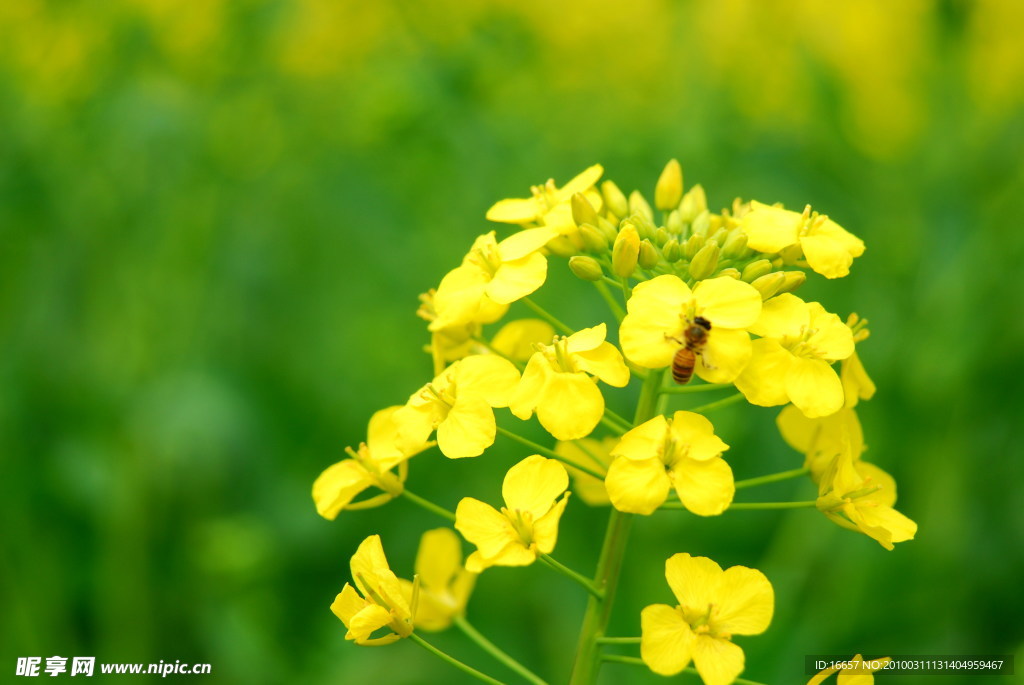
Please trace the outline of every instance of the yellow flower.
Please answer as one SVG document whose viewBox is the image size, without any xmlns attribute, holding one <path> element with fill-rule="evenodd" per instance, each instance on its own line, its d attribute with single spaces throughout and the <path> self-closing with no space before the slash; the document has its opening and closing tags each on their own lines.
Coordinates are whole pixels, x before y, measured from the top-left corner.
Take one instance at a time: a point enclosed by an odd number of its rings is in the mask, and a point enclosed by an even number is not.
<svg viewBox="0 0 1024 685">
<path fill-rule="evenodd" d="M 541 345 L 530 359 L 520 381 L 509 402 L 510 411 L 522 420 L 528 420 L 536 410 L 541 425 L 558 440 L 572 440 L 587 436 L 599 422 L 605 407 L 604 399 L 596 384 L 596 378 L 616 387 L 625 387 L 629 380 L 629 370 L 617 348 L 605 341 L 607 327 L 603 323 L 598 326 L 581 330 L 568 337 L 556 337 L 552 345 Z"/>
<path fill-rule="evenodd" d="M 831 675 L 841 670 L 836 685 L 874 685 L 874 679 L 872 673 L 882 669 L 892 658 L 887 657 L 865 662 L 861 654 L 857 654 L 850 661 L 851 668 L 842 668 L 837 666 L 822 670 L 808 681 L 807 685 L 820 685 Z"/>
<path fill-rule="evenodd" d="M 698 672 L 706 685 L 729 685 L 744 669 L 744 655 L 742 649 L 731 642 L 732 635 L 755 635 L 764 632 L 770 624 L 774 607 L 774 594 L 770 581 L 759 571 L 741 566 L 735 566 L 723 571 L 717 563 L 705 557 L 692 557 L 687 554 L 676 554 L 666 562 L 666 578 L 679 604 L 675 607 L 661 604 L 648 606 L 641 613 L 641 657 L 654 673 L 669 676 L 679 673 L 693 661 Z"/>
<path fill-rule="evenodd" d="M 400 444 L 395 416 L 400 407 L 395 406 L 376 412 L 369 422 L 367 441 L 359 445 L 358 450 L 345 448 L 351 458 L 337 463 L 327 468 L 315 481 L 312 490 L 312 495 L 319 514 L 332 521 L 345 508 L 365 508 L 374 504 L 382 504 L 401 494 L 404 478 L 392 473 L 392 469 L 429 446 L 425 439 L 421 441 L 406 441 Z M 384 491 L 382 495 L 353 505 L 352 500 L 373 485 Z"/>
<path fill-rule="evenodd" d="M 828 416 L 813 419 L 806 417 L 795 405 L 787 405 L 778 416 L 776 422 L 783 439 L 796 450 L 805 455 L 804 467 L 809 469 L 812 480 L 817 483 L 836 457 L 846 448 L 844 442 L 848 439 L 853 457 L 857 460 L 865 449 L 862 427 L 854 409 L 844 407 L 837 412 Z"/>
<path fill-rule="evenodd" d="M 810 206 L 806 207 L 803 213 L 787 210 L 753 201 L 749 212 L 743 216 L 740 225 L 748 238 L 748 248 L 767 253 L 777 253 L 792 245 L 799 245 L 808 264 L 814 271 L 831 279 L 846 276 L 855 257 L 862 255 L 865 249 L 863 241 L 847 231 L 826 216 L 811 213 Z"/>
<path fill-rule="evenodd" d="M 495 441 L 496 429 L 493 408 L 507 406 L 509 396 L 519 380 L 519 373 L 510 362 L 496 355 L 475 355 L 456 362 L 412 395 L 405 406 L 398 410 L 394 416 L 402 444 L 417 444 L 427 440 L 432 432 L 436 430 L 439 449 L 449 458 L 457 458 L 478 456 Z"/>
<path fill-rule="evenodd" d="M 750 403 L 761 406 L 773 406 L 792 402 L 807 416 L 813 418 L 830 415 L 840 409 L 844 402 L 844 391 L 838 376 L 831 366 L 831 362 L 849 357 L 854 351 L 853 337 L 849 328 L 834 314 L 828 312 L 817 302 L 807 303 L 792 294 L 783 294 L 765 302 L 760 317 L 749 330 L 764 337 L 753 342 L 753 353 L 747 366 L 734 382 Z"/>
<path fill-rule="evenodd" d="M 532 355 L 535 350 L 535 345 L 552 339 L 555 333 L 553 327 L 545 321 L 538 319 L 522 319 L 509 322 L 496 333 L 491 341 L 491 348 L 498 353 L 509 359 L 519 362 L 526 362 Z"/>
<path fill-rule="evenodd" d="M 891 476 L 878 467 L 863 461 L 855 462 L 851 445 L 847 440 L 843 449 L 820 479 L 817 508 L 832 520 L 843 527 L 863 533 L 874 539 L 887 549 L 892 550 L 895 543 L 914 539 L 918 524 L 893 508 L 896 501 L 896 485 Z"/>
<path fill-rule="evenodd" d="M 440 631 L 450 626 L 454 618 L 462 616 L 476 580 L 476 574 L 468 572 L 462 565 L 461 541 L 457 534 L 449 528 L 440 528 L 426 531 L 421 538 L 414 569 L 419 582 L 419 601 L 415 617 L 416 628 L 431 631 Z M 400 578 L 404 593 L 411 597 L 415 584 Z"/>
<path fill-rule="evenodd" d="M 556 461 L 533 454 L 514 466 L 507 473 L 503 482 L 502 494 L 506 506 L 499 511 L 481 501 L 468 497 L 461 500 L 456 511 L 456 529 L 470 542 L 479 548 L 467 558 L 466 569 L 476 574 L 491 566 L 524 566 L 533 563 L 539 554 L 549 554 L 556 545 L 559 521 L 567 502 L 568 475 L 564 467 Z"/>
<path fill-rule="evenodd" d="M 413 608 L 406 596 L 398 579 L 389 567 L 378 535 L 372 535 L 363 541 L 351 559 L 351 571 L 356 588 L 347 583 L 331 605 L 331 611 L 349 628 L 345 638 L 361 645 L 386 645 L 413 633 Z M 392 632 L 373 639 L 372 633 L 387 627 Z"/>
<path fill-rule="evenodd" d="M 854 408 L 860 399 L 867 400 L 872 398 L 876 391 L 876 386 L 868 375 L 856 351 L 842 362 L 840 376 L 844 390 L 846 407 Z M 867 327 L 868 321 L 853 313 L 848 318 L 846 323 L 851 330 L 855 344 L 860 342 L 869 337 L 870 333 Z"/>
<path fill-rule="evenodd" d="M 625 356 L 638 365 L 648 368 L 661 368 L 670 365 L 675 354 L 683 346 L 685 329 L 698 317 L 704 317 L 711 325 L 703 351 L 697 357 L 695 373 L 705 381 L 717 383 L 733 382 L 751 357 L 751 341 L 745 329 L 756 322 L 761 310 L 761 297 L 757 290 L 747 283 L 728 277 L 722 277 L 700 281 L 692 291 L 678 276 L 664 275 L 636 285 L 628 304 L 628 313 L 621 325 L 620 340 Z"/>
<path fill-rule="evenodd" d="M 572 441 L 559 441 L 555 447 L 555 452 L 568 462 L 581 465 L 604 476 L 607 472 L 611 459 L 610 454 L 611 450 L 618 442 L 617 438 L 609 436 L 602 439 L 585 438 Z M 589 506 L 604 506 L 610 503 L 604 480 L 597 478 L 571 465 L 567 465 L 566 468 L 574 483 L 573 492 Z"/>
<path fill-rule="evenodd" d="M 728 446 L 714 432 L 712 423 L 702 415 L 678 410 L 670 420 L 660 415 L 625 433 L 610 454 L 615 458 L 608 471 L 605 484 L 612 504 L 620 511 L 650 515 L 667 500 L 670 489 L 674 489 L 683 505 L 692 512 L 703 516 L 718 515 L 732 503 L 735 489 L 732 470 L 720 455 Z"/>
<path fill-rule="evenodd" d="M 505 199 L 498 202 L 489 209 L 486 215 L 487 220 L 503 223 L 524 225 L 536 223 L 555 229 L 560 235 L 575 234 L 576 225 L 572 218 L 571 199 L 574 194 L 582 192 L 594 209 L 600 211 L 602 204 L 601 194 L 593 188 L 603 173 L 603 166 L 593 165 L 579 174 L 561 188 L 556 187 L 553 179 L 549 179 L 543 186 L 535 186 L 531 187 L 532 197 L 520 199 Z"/>
<path fill-rule="evenodd" d="M 557 233 L 552 229 L 544 227 L 521 231 L 498 243 L 493 231 L 477 238 L 461 265 L 450 272 L 441 280 L 433 299 L 435 318 L 429 325 L 431 332 L 473 322 L 490 323 L 500 318 L 507 309 L 507 305 L 535 291 L 544 283 L 547 273 L 547 259 L 540 251 Z"/>
</svg>

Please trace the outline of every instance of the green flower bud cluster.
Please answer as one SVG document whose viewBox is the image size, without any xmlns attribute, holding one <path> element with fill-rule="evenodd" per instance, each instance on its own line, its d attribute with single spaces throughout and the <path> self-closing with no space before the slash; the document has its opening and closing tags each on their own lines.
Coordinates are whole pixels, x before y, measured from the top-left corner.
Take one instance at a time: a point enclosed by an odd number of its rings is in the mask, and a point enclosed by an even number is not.
<svg viewBox="0 0 1024 685">
<path fill-rule="evenodd" d="M 806 279 L 805 274 L 786 267 L 804 267 L 798 250 L 772 254 L 755 251 L 748 246 L 748 237 L 741 228 L 741 219 L 749 210 L 749 205 L 737 199 L 731 207 L 716 214 L 709 211 L 705 191 L 699 184 L 685 190 L 681 165 L 674 158 L 666 166 L 656 184 L 653 206 L 641 192 L 633 191 L 627 196 L 611 179 L 601 183 L 599 202 L 595 191 L 591 198 L 601 206 L 598 210 L 582 192 L 571 197 L 572 218 L 578 230 L 577 245 L 583 245 L 582 254 L 575 254 L 570 260 L 570 270 L 582 280 L 648 278 L 662 274 L 675 274 L 692 285 L 697 281 L 724 275 L 750 283 L 767 299 L 777 294 L 795 291 Z"/>
</svg>

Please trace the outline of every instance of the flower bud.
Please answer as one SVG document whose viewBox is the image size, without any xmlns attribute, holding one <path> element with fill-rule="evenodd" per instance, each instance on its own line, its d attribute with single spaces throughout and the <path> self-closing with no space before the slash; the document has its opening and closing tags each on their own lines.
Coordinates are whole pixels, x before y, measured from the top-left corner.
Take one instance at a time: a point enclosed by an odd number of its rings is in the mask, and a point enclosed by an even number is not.
<svg viewBox="0 0 1024 685">
<path fill-rule="evenodd" d="M 640 267 L 646 270 L 650 270 L 660 263 L 661 256 L 657 249 L 649 240 L 645 239 L 641 241 L 638 257 L 638 263 Z"/>
<path fill-rule="evenodd" d="M 692 188 L 683 196 L 679 206 L 681 217 L 684 222 L 692 222 L 698 215 L 707 210 L 707 204 L 705 192 L 701 185 L 697 184 Z"/>
<path fill-rule="evenodd" d="M 597 214 L 593 207 L 582 193 L 575 193 L 571 199 L 571 208 L 573 220 L 577 226 L 584 224 L 597 225 L 598 219 Z"/>
<path fill-rule="evenodd" d="M 648 202 L 639 191 L 634 190 L 629 197 L 629 209 L 631 214 L 640 214 L 645 217 L 648 221 L 653 222 L 654 218 L 654 213 Z"/>
<path fill-rule="evenodd" d="M 719 226 L 718 228 L 714 228 L 714 226 L 709 226 L 708 234 L 709 240 L 713 240 L 720 245 L 724 245 L 730 232 L 726 228 Z"/>
<path fill-rule="evenodd" d="M 684 225 L 679 210 L 673 210 L 669 215 L 666 223 L 666 227 L 670 234 L 677 235 L 681 235 L 684 229 Z"/>
<path fill-rule="evenodd" d="M 683 195 L 683 174 L 680 164 L 676 159 L 672 159 L 668 163 L 658 179 L 655 190 L 655 205 L 659 210 L 667 211 L 677 208 Z"/>
<path fill-rule="evenodd" d="M 582 247 L 582 239 L 577 239 L 578 245 L 568 236 L 557 236 L 549 241 L 545 247 L 552 254 L 557 256 L 566 258 L 579 253 Z"/>
<path fill-rule="evenodd" d="M 602 183 L 601 190 L 606 208 L 612 212 L 618 218 L 623 218 L 627 216 L 629 212 L 628 202 L 626 197 L 614 182 L 610 180 L 607 180 Z"/>
<path fill-rule="evenodd" d="M 691 277 L 696 280 L 701 280 L 711 275 L 717 269 L 720 252 L 720 249 L 716 241 L 711 240 L 706 243 L 695 255 L 691 261 L 689 269 Z"/>
<path fill-rule="evenodd" d="M 717 273 L 716 277 L 726 277 L 733 278 L 737 280 L 741 280 L 741 272 L 737 269 L 733 267 L 728 267 L 723 269 L 722 269 Z"/>
<path fill-rule="evenodd" d="M 569 269 L 579 278 L 588 281 L 599 281 L 603 276 L 603 271 L 599 263 L 591 257 L 587 256 L 574 256 L 569 259 Z"/>
<path fill-rule="evenodd" d="M 753 280 L 750 284 L 761 294 L 762 300 L 766 300 L 778 293 L 779 289 L 784 282 L 786 277 L 784 272 L 773 272 L 759 277 Z"/>
<path fill-rule="evenodd" d="M 683 247 L 684 256 L 688 259 L 692 259 L 696 254 L 704 245 L 706 241 L 704 235 L 694 234 L 686 241 Z"/>
<path fill-rule="evenodd" d="M 597 227 L 606 239 L 608 243 L 613 243 L 618 234 L 618 226 L 604 217 L 599 217 Z"/>
<path fill-rule="evenodd" d="M 743 269 L 742 276 L 742 280 L 750 283 L 759 278 L 772 272 L 772 265 L 770 261 L 766 259 L 760 259 L 750 263 Z"/>
<path fill-rule="evenodd" d="M 801 286 L 806 280 L 806 274 L 801 271 L 788 271 L 786 272 L 781 272 L 785 274 L 785 279 L 779 288 L 777 294 L 792 292 Z"/>
<path fill-rule="evenodd" d="M 607 251 L 609 247 L 608 241 L 604 234 L 592 225 L 586 223 L 580 226 L 579 232 L 584 245 L 589 252 L 602 253 Z"/>
<path fill-rule="evenodd" d="M 662 248 L 662 254 L 665 260 L 670 263 L 678 261 L 682 255 L 682 250 L 678 241 L 674 238 L 670 238 Z"/>
<path fill-rule="evenodd" d="M 641 238 L 653 239 L 656 230 L 651 220 L 641 213 L 635 213 L 629 217 L 629 222 L 633 224 Z"/>
<path fill-rule="evenodd" d="M 639 255 L 640 245 L 640 238 L 636 228 L 632 224 L 627 222 L 622 227 L 613 245 L 612 268 L 616 276 L 627 277 L 631 275 L 636 267 Z"/>
<path fill-rule="evenodd" d="M 710 214 L 705 210 L 694 218 L 691 225 L 692 234 L 696 235 L 700 235 L 704 238 L 708 238 L 711 219 Z"/>
<path fill-rule="evenodd" d="M 657 246 L 661 247 L 665 245 L 669 238 L 669 232 L 663 227 L 656 229 L 654 236 L 654 242 Z"/>
<path fill-rule="evenodd" d="M 736 228 L 727 233 L 728 237 L 723 245 L 723 255 L 727 258 L 734 259 L 741 256 L 746 249 L 747 241 L 747 236 Z"/>
</svg>

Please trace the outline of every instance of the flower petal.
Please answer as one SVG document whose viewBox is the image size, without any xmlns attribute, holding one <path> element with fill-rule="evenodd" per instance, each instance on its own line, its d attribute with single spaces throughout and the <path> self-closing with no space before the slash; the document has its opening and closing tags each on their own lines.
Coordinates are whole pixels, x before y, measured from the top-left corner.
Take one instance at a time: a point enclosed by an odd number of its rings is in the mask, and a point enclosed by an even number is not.
<svg viewBox="0 0 1024 685">
<path fill-rule="evenodd" d="M 723 572 L 720 566 L 711 559 L 704 557 L 694 557 L 685 553 L 678 553 L 666 560 L 666 579 L 676 598 L 684 608 L 706 611 L 710 605 L 717 604 L 720 598 L 720 588 Z"/>
<path fill-rule="evenodd" d="M 509 399 L 509 408 L 511 413 L 522 420 L 530 419 L 539 400 L 543 396 L 549 375 L 553 375 L 549 364 L 542 353 L 536 352 L 529 360 L 518 384 Z"/>
<path fill-rule="evenodd" d="M 693 296 L 698 304 L 697 313 L 712 323 L 712 331 L 715 327 L 728 328 L 747 328 L 757 321 L 762 305 L 762 299 L 758 291 L 748 283 L 728 277 L 720 277 L 700 281 L 693 290 Z"/>
<path fill-rule="evenodd" d="M 491 221 L 504 223 L 521 224 L 533 221 L 540 216 L 540 206 L 536 199 L 531 197 L 519 199 L 503 199 L 494 204 L 486 213 L 486 219 Z"/>
<path fill-rule="evenodd" d="M 361 597 L 352 585 L 346 583 L 341 592 L 337 596 L 329 609 L 348 627 L 353 617 L 368 604 L 367 600 Z"/>
<path fill-rule="evenodd" d="M 728 508 L 734 498 L 735 488 L 732 470 L 723 458 L 715 458 L 705 461 L 699 461 L 684 458 L 678 461 L 673 467 L 671 476 L 677 493 L 682 503 L 689 511 L 702 516 L 712 516 L 720 514 Z"/>
<path fill-rule="evenodd" d="M 345 639 L 361 642 L 367 640 L 372 633 L 388 625 L 392 619 L 390 612 L 385 608 L 375 604 L 367 604 L 364 608 L 354 615 L 347 624 L 349 630 Z"/>
<path fill-rule="evenodd" d="M 448 458 L 478 457 L 485 449 L 493 444 L 496 436 L 496 426 L 493 409 L 482 397 L 471 395 L 469 398 L 458 397 L 445 419 L 437 428 L 437 441 L 440 451 Z"/>
<path fill-rule="evenodd" d="M 537 455 L 531 455 L 510 468 L 504 477 L 502 489 L 502 495 L 507 507 L 513 511 L 530 512 L 536 521 L 550 510 L 556 498 L 568 488 L 568 475 L 565 468 L 560 462 Z"/>
<path fill-rule="evenodd" d="M 787 403 L 789 399 L 786 383 L 787 372 L 794 359 L 793 355 L 773 339 L 764 338 L 752 341 L 752 354 L 749 362 L 742 372 L 735 380 L 735 384 L 750 403 L 760 406 L 774 406 Z"/>
<path fill-rule="evenodd" d="M 828 363 L 819 359 L 810 359 L 794 357 L 785 374 L 785 387 L 790 400 L 809 418 L 813 418 L 831 415 L 843 407 L 844 396 L 843 389 L 837 374 Z"/>
<path fill-rule="evenodd" d="M 493 277 L 484 289 L 485 294 L 498 304 L 507 304 L 520 299 L 534 292 L 544 283 L 547 273 L 547 260 L 545 256 L 536 252 L 517 260 L 505 262 L 498 268 Z"/>
<path fill-rule="evenodd" d="M 492 507 L 478 500 L 466 497 L 462 499 L 457 506 L 455 527 L 466 540 L 477 546 L 481 555 L 485 557 L 492 557 L 498 554 L 508 543 L 519 539 L 510 521 L 503 515 Z"/>
<path fill-rule="evenodd" d="M 695 370 L 697 376 L 710 383 L 731 383 L 737 378 L 749 362 L 752 352 L 750 337 L 745 330 L 716 328 L 709 332 L 705 346 L 701 354 L 697 356 Z"/>
<path fill-rule="evenodd" d="M 491 341 L 491 347 L 500 354 L 513 360 L 525 362 L 532 356 L 535 350 L 534 343 L 550 343 L 554 335 L 554 329 L 545 321 L 538 319 L 521 319 L 507 323 L 496 333 Z"/>
<path fill-rule="evenodd" d="M 518 539 L 509 542 L 492 556 L 486 557 L 479 551 L 471 554 L 466 563 L 467 570 L 473 573 L 479 573 L 492 566 L 524 566 L 532 564 L 536 559 L 536 552 L 528 548 Z"/>
<path fill-rule="evenodd" d="M 841 244 L 826 236 L 818 235 L 808 235 L 800 238 L 800 244 L 808 264 L 814 271 L 830 279 L 840 278 L 848 275 L 854 258 Z"/>
<path fill-rule="evenodd" d="M 669 478 L 660 459 L 655 458 L 642 460 L 618 458 L 610 466 L 605 482 L 610 501 L 615 508 L 622 512 L 650 515 L 665 502 L 671 485 Z"/>
<path fill-rule="evenodd" d="M 548 554 L 554 550 L 557 541 L 559 521 L 565 509 L 570 493 L 566 493 L 563 497 L 554 504 L 548 512 L 534 522 L 533 533 L 534 542 L 539 553 Z"/>
<path fill-rule="evenodd" d="M 614 387 L 625 387 L 629 383 L 630 373 L 619 350 L 610 343 L 602 342 L 595 349 L 583 352 L 576 353 L 573 358 L 579 369 L 596 376 L 601 380 Z"/>
<path fill-rule="evenodd" d="M 699 461 L 708 460 L 718 456 L 729 448 L 714 432 L 713 424 L 705 416 L 687 411 L 676 411 L 672 418 L 670 432 L 677 445 L 685 448 L 687 457 Z"/>
<path fill-rule="evenodd" d="M 826 311 L 820 303 L 814 302 L 808 304 L 810 319 L 810 327 L 817 331 L 807 340 L 821 358 L 831 361 L 845 359 L 854 353 L 854 343 L 852 331 L 836 314 Z"/>
<path fill-rule="evenodd" d="M 607 327 L 605 323 L 601 323 L 596 326 L 583 329 L 574 333 L 568 337 L 566 341 L 567 351 L 572 354 L 594 350 L 606 340 L 607 332 Z"/>
<path fill-rule="evenodd" d="M 691 663 L 695 636 L 690 627 L 676 609 L 664 604 L 646 606 L 641 613 L 641 657 L 652 671 L 664 676 L 677 675 Z"/>
<path fill-rule="evenodd" d="M 374 480 L 364 467 L 353 459 L 346 459 L 327 468 L 315 481 L 312 488 L 312 494 L 318 513 L 326 519 L 334 520 L 338 515 L 355 497 L 373 484 Z"/>
<path fill-rule="evenodd" d="M 717 632 L 738 635 L 754 635 L 762 633 L 767 629 L 772 619 L 774 608 L 774 591 L 770 582 L 764 574 L 757 570 L 742 566 L 733 566 L 725 570 L 722 580 L 720 600 L 714 620 L 714 628 Z"/>
<path fill-rule="evenodd" d="M 604 399 L 596 384 L 588 375 L 582 373 L 551 373 L 537 409 L 538 418 L 543 427 L 558 440 L 570 440 L 585 437 L 590 434 L 599 422 L 604 412 Z"/>
<path fill-rule="evenodd" d="M 603 174 L 604 168 L 599 164 L 595 164 L 582 171 L 559 190 L 557 196 L 560 201 L 568 200 L 573 195 L 578 192 L 582 193 L 593 187 Z"/>
<path fill-rule="evenodd" d="M 415 562 L 415 570 L 424 588 L 439 591 L 444 590 L 462 569 L 462 552 L 460 538 L 449 528 L 438 528 L 427 531 L 422 535 Z"/>
<path fill-rule="evenodd" d="M 498 251 L 502 262 L 509 262 L 521 259 L 541 249 L 552 239 L 558 235 L 557 231 L 544 227 L 520 230 L 498 243 Z"/>
<path fill-rule="evenodd" d="M 800 336 L 801 330 L 810 325 L 810 315 L 806 303 L 798 297 L 790 293 L 785 293 L 770 299 L 763 303 L 761 312 L 755 324 L 749 327 L 750 332 L 763 337 L 780 339 L 786 337 Z"/>
<path fill-rule="evenodd" d="M 803 219 L 802 214 L 752 201 L 752 210 L 743 217 L 740 224 L 741 229 L 748 237 L 747 245 L 754 250 L 767 253 L 775 253 L 797 242 L 799 229 Z"/>
<path fill-rule="evenodd" d="M 684 305 L 692 300 L 692 293 L 687 285 L 675 275 L 663 275 L 637 285 L 633 290 L 627 306 L 629 312 L 620 326 L 620 341 L 624 355 L 635 363 L 646 368 L 661 368 L 669 365 L 683 338 L 684 321 L 681 316 Z"/>
<path fill-rule="evenodd" d="M 458 362 L 455 374 L 455 382 L 460 396 L 468 392 L 481 395 L 491 407 L 504 407 L 508 405 L 509 398 L 520 380 L 520 374 L 512 363 L 496 355 L 487 354 L 470 356 Z"/>
<path fill-rule="evenodd" d="M 645 460 L 662 456 L 666 439 L 668 435 L 668 423 L 664 416 L 660 414 L 625 433 L 611 451 L 611 457 L 622 457 L 635 460 Z"/>
<path fill-rule="evenodd" d="M 705 685 L 731 685 L 744 669 L 745 663 L 744 653 L 740 647 L 727 640 L 706 635 L 698 635 L 693 648 L 693 658 L 695 666 Z"/>
<path fill-rule="evenodd" d="M 841 367 L 840 377 L 844 390 L 845 399 L 844 406 L 851 408 L 856 406 L 860 399 L 867 400 L 871 399 L 876 391 L 876 386 L 868 375 L 858 355 L 855 351 L 851 356 L 843 360 Z"/>
</svg>

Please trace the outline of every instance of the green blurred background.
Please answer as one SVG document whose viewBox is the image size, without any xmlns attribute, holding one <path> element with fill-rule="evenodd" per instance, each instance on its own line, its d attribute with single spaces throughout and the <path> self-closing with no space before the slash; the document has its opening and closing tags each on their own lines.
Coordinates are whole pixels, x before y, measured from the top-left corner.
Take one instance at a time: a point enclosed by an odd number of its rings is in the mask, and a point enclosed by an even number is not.
<svg viewBox="0 0 1024 685">
<path fill-rule="evenodd" d="M 717 208 L 739 196 L 801 207 L 808 201 L 866 240 L 868 251 L 842 281 L 812 280 L 801 294 L 870 318 L 873 334 L 861 353 L 880 390 L 861 412 L 872 459 L 894 474 L 901 488 L 900 509 L 921 524 L 918 538 L 889 552 L 812 512 L 736 512 L 708 521 L 677 512 L 636 522 L 613 634 L 637 635 L 640 607 L 670 600 L 662 561 L 679 550 L 761 568 L 777 587 L 777 616 L 767 635 L 743 639 L 750 678 L 773 684 L 802 682 L 803 654 L 1024 653 L 1024 512 L 1019 495 L 1024 469 L 1018 433 L 1022 415 L 1024 126 L 1024 3 L 1005 1 L 854 1 L 554 3 L 528 1 L 407 3 L 322 0 L 120 0 L 103 3 L 20 0 L 0 4 L 0 461 L 3 465 L 0 667 L 10 677 L 17 656 L 94 655 L 101 661 L 209 661 L 215 682 L 464 682 L 461 675 L 410 643 L 368 650 L 350 645 L 327 606 L 348 577 L 347 559 L 363 536 L 379 531 L 396 572 L 409 575 L 419 534 L 439 524 L 403 501 L 329 522 L 317 517 L 308 492 L 315 475 L 361 440 L 372 411 L 402 401 L 431 374 L 416 297 L 453 267 L 485 224 L 487 206 L 553 176 L 560 183 L 596 161 L 624 188 L 650 191 L 666 159 L 676 156 Z M 585 596 L 545 568 L 489 570 L 480 580 L 468 617 L 491 637 L 556 682 L 566 677 Z M 494 457 L 455 463 L 428 455 L 415 460 L 409 485 L 452 508 L 462 493 L 496 501 L 499 473 L 523 454 L 501 441 Z M 774 410 L 732 408 L 715 416 L 738 478 L 799 465 L 773 429 Z M 574 325 L 591 325 L 603 311 L 591 292 L 554 260 L 552 282 L 537 298 Z M 566 515 L 557 556 L 580 569 L 591 569 L 605 515 L 574 502 Z M 515 679 L 452 633 L 437 643 L 502 678 Z M 755 493 L 763 499 L 807 499 L 812 485 L 790 481 Z M 604 683 L 663 681 L 634 668 L 609 664 Z M 932 682 L 908 675 L 881 682 Z"/>
</svg>

